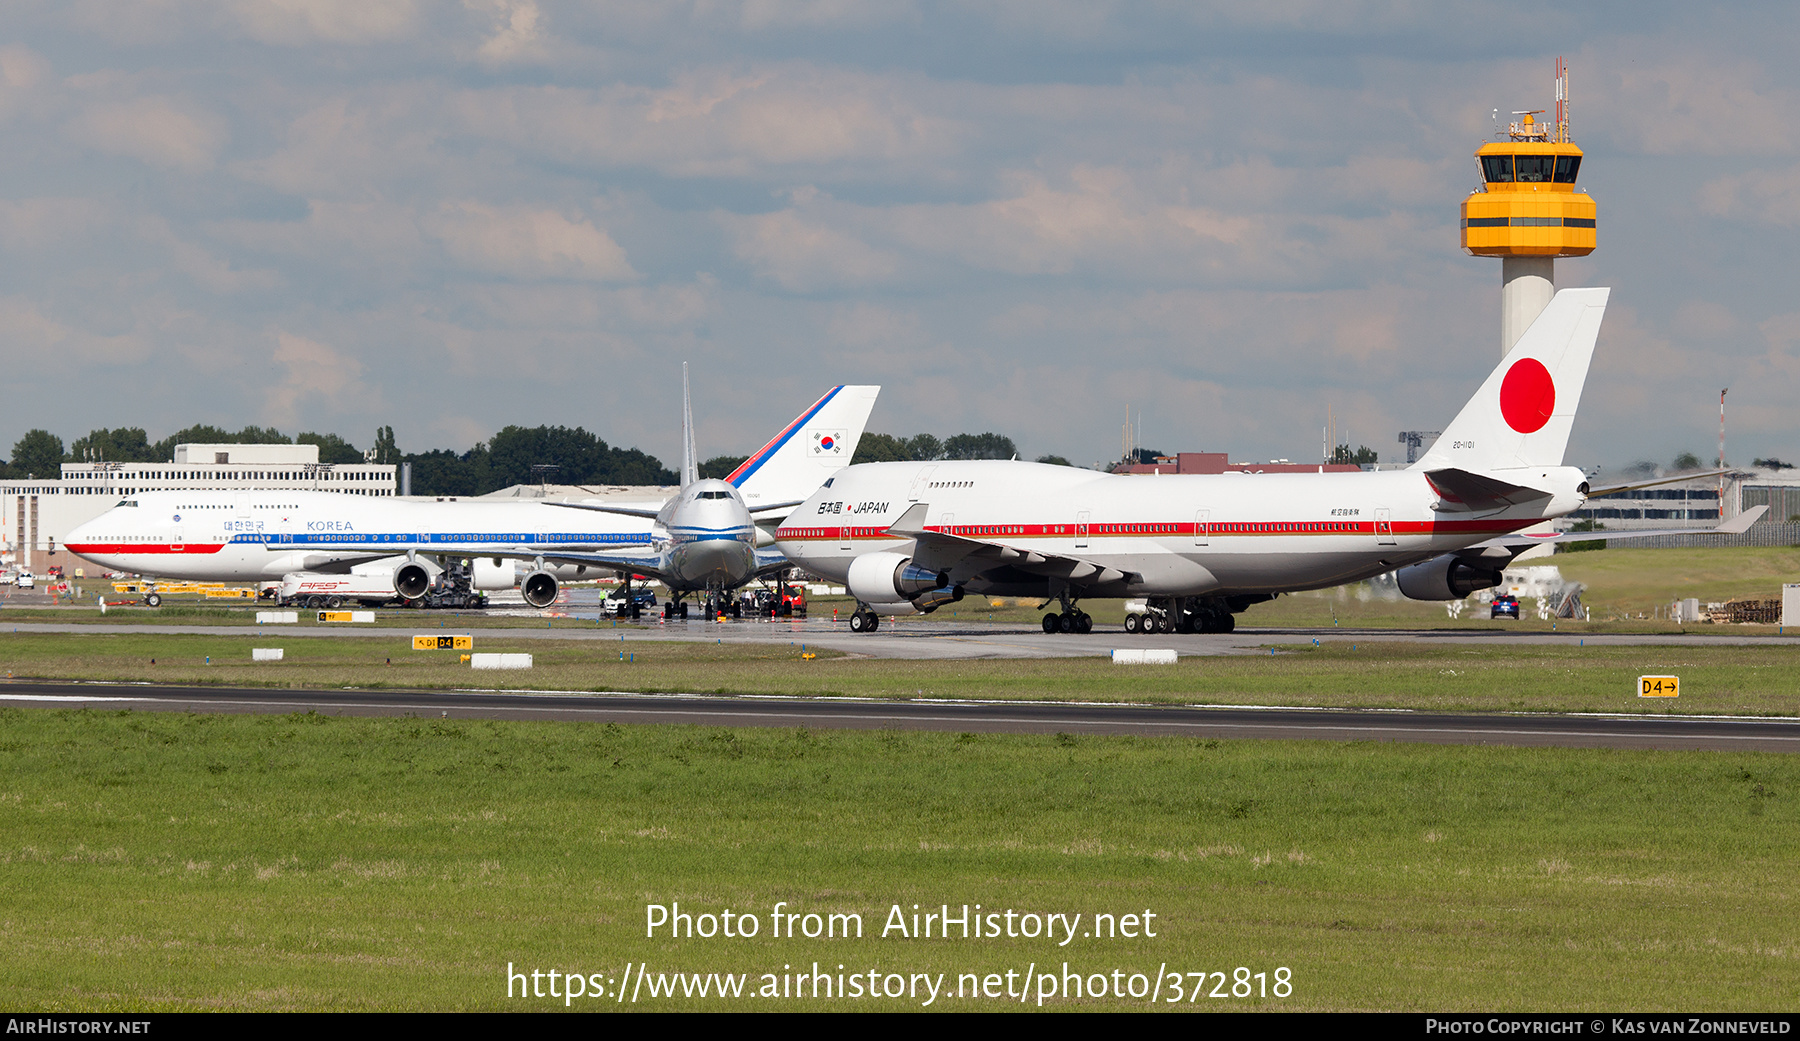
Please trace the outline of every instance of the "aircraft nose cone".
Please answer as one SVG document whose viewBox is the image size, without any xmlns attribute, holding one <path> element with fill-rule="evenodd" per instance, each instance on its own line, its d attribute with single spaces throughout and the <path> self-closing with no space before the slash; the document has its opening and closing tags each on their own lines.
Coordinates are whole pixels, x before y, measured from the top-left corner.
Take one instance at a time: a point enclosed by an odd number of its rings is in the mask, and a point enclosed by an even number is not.
<svg viewBox="0 0 1800 1041">
<path fill-rule="evenodd" d="M 748 579 L 754 555 L 742 541 L 719 539 L 689 544 L 682 548 L 680 570 L 690 581 L 701 582 L 717 579 L 726 584 L 739 584 Z"/>
</svg>

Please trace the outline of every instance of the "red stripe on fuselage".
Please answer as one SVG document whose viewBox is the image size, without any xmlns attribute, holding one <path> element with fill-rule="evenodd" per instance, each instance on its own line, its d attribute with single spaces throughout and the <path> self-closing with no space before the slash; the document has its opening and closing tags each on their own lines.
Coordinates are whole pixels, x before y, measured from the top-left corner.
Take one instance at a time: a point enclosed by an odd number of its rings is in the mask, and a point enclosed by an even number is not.
<svg viewBox="0 0 1800 1041">
<path fill-rule="evenodd" d="M 1381 531 L 1374 522 L 1285 522 L 1279 521 L 1219 522 L 1206 525 L 1206 537 L 1308 536 L 1314 537 L 1394 535 L 1480 534 L 1501 535 L 1541 522 L 1542 517 L 1502 522 L 1487 520 L 1447 521 L 1394 521 Z M 927 531 L 963 537 L 1056 538 L 1084 535 L 1090 539 L 1196 535 L 1195 523 L 1130 523 L 1096 522 L 1081 526 L 1086 530 L 1078 533 L 1076 524 L 1012 524 L 928 526 Z M 846 528 L 802 526 L 777 530 L 776 540 L 799 542 L 842 539 Z M 851 527 L 847 529 L 851 538 L 908 537 L 889 533 L 886 527 Z M 1108 528 L 1136 529 L 1115 531 Z"/>
<path fill-rule="evenodd" d="M 76 554 L 85 556 L 98 555 L 127 556 L 141 554 L 208 554 L 220 552 L 227 544 L 209 544 L 188 542 L 183 544 L 128 543 L 116 544 L 97 543 L 65 544 L 64 548 Z"/>
</svg>

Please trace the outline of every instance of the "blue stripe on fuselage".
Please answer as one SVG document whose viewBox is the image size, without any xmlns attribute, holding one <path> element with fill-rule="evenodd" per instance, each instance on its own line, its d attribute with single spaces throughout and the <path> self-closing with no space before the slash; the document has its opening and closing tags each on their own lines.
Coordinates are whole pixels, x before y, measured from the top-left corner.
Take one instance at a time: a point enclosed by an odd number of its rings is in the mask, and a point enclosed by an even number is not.
<svg viewBox="0 0 1800 1041">
<path fill-rule="evenodd" d="M 333 546 L 398 544 L 403 545 L 517 545 L 521 543 L 542 546 L 604 544 L 643 545 L 654 541 L 648 532 L 620 533 L 500 533 L 447 532 L 437 533 L 294 533 L 285 535 L 265 532 L 232 535 L 229 543 L 306 546 L 329 545 Z"/>
</svg>

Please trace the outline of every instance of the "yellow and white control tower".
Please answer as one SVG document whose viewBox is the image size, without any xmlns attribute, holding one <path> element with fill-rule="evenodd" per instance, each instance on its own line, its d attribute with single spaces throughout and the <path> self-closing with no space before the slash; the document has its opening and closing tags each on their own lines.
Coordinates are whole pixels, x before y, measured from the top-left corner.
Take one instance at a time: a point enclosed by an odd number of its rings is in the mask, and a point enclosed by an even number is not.
<svg viewBox="0 0 1800 1041">
<path fill-rule="evenodd" d="M 1475 152 L 1483 185 L 1465 199 L 1461 208 L 1461 246 L 1470 255 L 1502 258 L 1501 355 L 1506 354 L 1554 296 L 1554 259 L 1584 256 L 1596 249 L 1596 203 L 1576 186 L 1584 153 L 1570 139 L 1567 68 L 1560 56 L 1556 63 L 1555 109 L 1553 122 L 1536 121 L 1543 110 L 1514 112 L 1505 140 L 1484 144 Z"/>
</svg>

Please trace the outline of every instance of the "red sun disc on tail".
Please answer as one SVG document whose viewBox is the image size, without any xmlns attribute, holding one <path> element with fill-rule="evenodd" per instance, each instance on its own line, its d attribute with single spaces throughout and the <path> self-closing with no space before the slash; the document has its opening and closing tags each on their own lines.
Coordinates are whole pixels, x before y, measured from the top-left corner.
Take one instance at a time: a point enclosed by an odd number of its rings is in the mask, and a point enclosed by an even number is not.
<svg viewBox="0 0 1800 1041">
<path fill-rule="evenodd" d="M 1514 364 L 1504 377 L 1500 390 L 1500 406 L 1503 417 L 1510 427 L 1520 433 L 1535 433 L 1547 423 L 1554 410 L 1556 397 L 1554 383 L 1550 374 L 1542 363 L 1533 358 L 1524 358 Z"/>
</svg>

